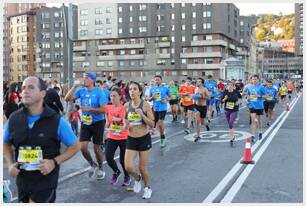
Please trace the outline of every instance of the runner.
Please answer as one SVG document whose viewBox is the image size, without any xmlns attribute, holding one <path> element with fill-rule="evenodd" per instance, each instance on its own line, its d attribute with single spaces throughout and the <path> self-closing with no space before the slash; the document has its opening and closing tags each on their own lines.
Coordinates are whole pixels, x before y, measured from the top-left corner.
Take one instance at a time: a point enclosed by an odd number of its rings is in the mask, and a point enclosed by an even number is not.
<svg viewBox="0 0 306 206">
<path fill-rule="evenodd" d="M 204 87 L 206 87 L 210 93 L 211 97 L 211 99 L 209 100 L 207 100 L 208 111 L 207 113 L 208 119 L 209 124 L 211 120 L 212 117 L 213 119 L 213 112 L 214 114 L 213 106 L 215 102 L 214 100 L 216 92 L 217 92 L 217 83 L 212 79 L 212 75 L 208 75 L 208 80 L 204 82 Z"/>
<path fill-rule="evenodd" d="M 109 128 L 108 134 L 108 138 L 105 155 L 106 155 L 106 159 L 108 164 L 114 172 L 112 176 L 111 183 L 113 185 L 117 184 L 118 180 L 121 175 L 121 171 L 119 170 L 115 160 L 114 161 L 114 156 L 117 148 L 120 147 L 120 162 L 125 176 L 124 177 L 123 186 L 127 186 L 130 185 L 130 177 L 125 169 L 124 162 L 125 153 L 126 147 L 126 140 L 128 136 L 128 131 L 126 128 L 126 124 L 124 120 L 126 115 L 124 106 L 120 103 L 122 96 L 121 92 L 119 88 L 113 88 L 110 96 L 112 105 L 105 105 L 106 115 L 106 124 L 105 128 Z"/>
<path fill-rule="evenodd" d="M 149 134 L 148 126 L 153 128 L 154 124 L 154 117 L 151 109 L 149 104 L 145 101 L 141 100 L 143 93 L 141 86 L 136 82 L 132 82 L 129 86 L 129 93 L 132 101 L 125 104 L 125 109 L 127 112 L 127 122 L 128 126 L 129 134 L 127 141 L 126 151 L 125 158 L 125 167 L 128 172 L 135 180 L 133 189 L 135 193 L 139 193 L 141 190 L 141 180 L 145 181 L 144 182 L 144 191 L 143 198 L 148 199 L 152 196 L 152 191 L 150 187 L 150 183 L 147 165 L 149 157 L 149 151 L 152 146 L 150 132 Z M 137 155 L 139 156 L 139 169 L 140 175 L 136 170 L 134 161 Z"/>
<path fill-rule="evenodd" d="M 155 78 L 156 86 L 150 89 L 150 100 L 154 99 L 153 100 L 154 116 L 155 125 L 154 127 L 159 129 L 160 133 L 160 146 L 165 148 L 166 144 L 165 129 L 164 122 L 167 111 L 167 108 L 168 98 L 170 98 L 170 92 L 168 88 L 162 85 L 162 78 L 159 74 L 154 77 Z"/>
<path fill-rule="evenodd" d="M 107 95 L 100 89 L 94 86 L 94 83 L 96 79 L 96 74 L 89 72 L 84 74 L 84 87 L 76 91 L 77 88 L 80 84 L 80 82 L 75 82 L 73 86 L 68 93 L 65 98 L 66 101 L 71 101 L 75 100 L 79 98 L 81 107 L 80 108 L 82 112 L 81 131 L 80 135 L 81 149 L 83 157 L 87 160 L 91 167 L 89 173 L 89 177 L 93 178 L 96 176 L 97 179 L 104 179 L 105 175 L 105 171 L 103 169 L 103 157 L 101 147 L 102 142 L 103 144 L 103 137 L 105 122 L 105 118 L 103 113 L 105 113 L 105 106 L 108 102 Z M 91 138 L 94 145 L 94 151 L 98 165 L 94 162 L 90 153 L 88 149 L 88 145 L 91 140 Z"/>
<path fill-rule="evenodd" d="M 222 101 L 222 92 L 223 92 L 221 88 L 218 88 L 218 90 L 215 97 L 215 103 L 217 114 L 217 116 L 219 116 L 221 112 L 220 105 Z"/>
<path fill-rule="evenodd" d="M 252 136 L 251 138 L 252 142 L 255 142 L 255 136 L 254 138 L 256 127 L 256 122 L 255 120 L 257 116 L 259 131 L 259 140 L 263 139 L 262 138 L 262 117 L 264 108 L 263 104 L 263 100 L 264 90 L 263 86 L 259 84 L 259 80 L 258 75 L 253 75 L 252 78 L 252 85 L 248 86 L 247 89 L 248 98 L 250 103 L 249 104 L 249 108 L 251 116 L 251 132 Z"/>
<path fill-rule="evenodd" d="M 295 86 L 295 82 L 294 81 L 290 81 L 289 83 L 288 81 L 287 87 L 288 91 L 288 95 L 289 101 L 291 101 L 292 93 L 294 92 Z"/>
<path fill-rule="evenodd" d="M 278 97 L 278 91 L 274 88 L 271 80 L 269 80 L 267 81 L 267 85 L 264 89 L 264 90 L 267 95 L 264 102 L 264 108 L 266 115 L 268 118 L 267 126 L 270 126 L 273 114 L 273 110 L 275 106 L 275 101 Z"/>
<path fill-rule="evenodd" d="M 184 106 L 183 105 L 183 99 L 181 95 L 179 95 L 179 100 L 180 98 L 179 102 L 179 106 L 180 116 L 181 122 L 179 123 L 184 124 L 185 124 L 185 119 L 186 115 Z M 186 81 L 183 79 L 181 82 L 181 86 L 180 84 L 179 88 L 184 85 L 185 85 Z M 177 94 L 179 94 L 178 92 Z"/>
<path fill-rule="evenodd" d="M 176 86 L 173 80 L 169 82 L 169 86 L 170 94 L 171 95 L 169 103 L 170 105 L 173 118 L 172 122 L 178 121 L 178 97 L 177 92 L 178 94 L 178 88 L 179 90 L 178 86 Z"/>
<path fill-rule="evenodd" d="M 238 110 L 239 110 L 239 106 L 242 100 L 242 97 L 240 93 L 236 90 L 234 90 L 234 82 L 230 81 L 228 81 L 227 84 L 227 90 L 224 91 L 222 95 L 222 102 L 224 102 L 224 110 L 225 114 L 229 127 L 229 132 L 230 142 L 231 146 L 233 146 L 235 138 L 234 133 L 234 123 L 237 116 Z"/>
<path fill-rule="evenodd" d="M 210 94 L 208 90 L 203 86 L 204 82 L 204 79 L 200 78 L 197 79 L 196 85 L 195 94 L 193 94 L 193 98 L 195 101 L 195 106 L 196 110 L 195 114 L 196 118 L 196 131 L 197 135 L 195 138 L 194 142 L 197 142 L 200 138 L 200 129 L 201 125 L 206 125 L 207 131 L 209 131 L 209 127 L 206 119 L 206 122 L 205 120 L 207 112 L 206 100 L 209 99 L 210 99 Z"/>
<path fill-rule="evenodd" d="M 178 92 L 179 95 L 182 95 L 182 104 L 184 107 L 184 112 L 187 113 L 188 122 L 187 123 L 187 127 L 184 131 L 188 134 L 190 133 L 191 123 L 193 117 L 194 107 L 194 103 L 192 97 L 192 93 L 193 95 L 195 91 L 195 87 L 191 85 L 191 81 L 192 81 L 191 77 L 187 77 L 185 84 L 181 86 Z"/>
<path fill-rule="evenodd" d="M 287 88 L 285 80 L 284 82 L 279 89 L 280 90 L 278 90 L 281 97 L 281 102 L 282 100 L 284 106 L 286 103 L 286 97 L 288 93 L 288 89 Z"/>
</svg>

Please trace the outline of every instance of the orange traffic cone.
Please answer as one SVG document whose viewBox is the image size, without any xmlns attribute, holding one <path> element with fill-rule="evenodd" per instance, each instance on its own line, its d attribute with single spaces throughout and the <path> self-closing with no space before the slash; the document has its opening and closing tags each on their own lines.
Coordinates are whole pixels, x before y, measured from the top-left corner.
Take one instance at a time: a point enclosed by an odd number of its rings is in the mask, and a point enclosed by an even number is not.
<svg viewBox="0 0 306 206">
<path fill-rule="evenodd" d="M 251 143 L 250 138 L 247 138 L 246 141 L 244 152 L 243 160 L 240 162 L 243 164 L 252 164 L 256 163 L 252 160 Z"/>
<path fill-rule="evenodd" d="M 289 111 L 290 110 L 289 105 L 290 104 L 286 103 L 286 111 Z"/>
</svg>

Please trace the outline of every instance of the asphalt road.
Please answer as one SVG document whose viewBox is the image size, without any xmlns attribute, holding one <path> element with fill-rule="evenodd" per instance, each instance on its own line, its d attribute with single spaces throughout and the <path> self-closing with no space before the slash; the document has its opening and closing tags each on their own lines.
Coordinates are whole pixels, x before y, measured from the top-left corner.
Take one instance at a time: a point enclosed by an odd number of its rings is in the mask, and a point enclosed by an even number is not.
<svg viewBox="0 0 306 206">
<path fill-rule="evenodd" d="M 249 137 L 249 121 L 247 112 L 244 107 L 240 112 L 239 120 L 236 126 L 238 140 L 232 148 L 226 139 L 228 127 L 223 114 L 215 117 L 211 124 L 211 131 L 207 133 L 204 128 L 200 142 L 194 144 L 192 135 L 187 136 L 183 131 L 185 125 L 178 123 L 171 123 L 171 116 L 166 117 L 166 135 L 168 139 L 166 148 L 161 149 L 157 137 L 152 137 L 153 147 L 150 152 L 150 157 L 148 165 L 153 193 L 150 200 L 142 200 L 142 192 L 137 194 L 127 191 L 125 187 L 121 187 L 122 178 L 116 186 L 109 185 L 112 173 L 109 167 L 105 163 L 106 179 L 97 181 L 89 178 L 86 169 L 88 165 L 79 153 L 61 166 L 60 181 L 57 191 L 57 203 L 135 203 L 202 203 L 212 192 L 221 181 L 233 168 L 242 157 L 245 144 L 245 138 Z M 302 136 L 303 128 L 302 121 L 302 95 L 286 117 L 283 105 L 277 105 L 274 119 L 276 123 L 269 128 L 265 126 L 264 131 L 268 131 L 262 141 L 258 142 L 258 146 L 253 155 L 255 156 L 275 130 L 275 136 L 255 165 L 237 193 L 231 198 L 233 202 L 271 203 L 280 202 L 295 203 L 303 201 L 302 180 L 303 157 Z M 228 191 L 235 185 L 247 167 L 243 165 L 227 185 L 223 184 L 212 202 L 220 202 Z M 4 163 L 4 179 L 8 178 L 6 165 Z M 12 188 L 16 197 L 16 188 L 12 179 Z M 266 124 L 264 116 L 264 125 Z"/>
</svg>

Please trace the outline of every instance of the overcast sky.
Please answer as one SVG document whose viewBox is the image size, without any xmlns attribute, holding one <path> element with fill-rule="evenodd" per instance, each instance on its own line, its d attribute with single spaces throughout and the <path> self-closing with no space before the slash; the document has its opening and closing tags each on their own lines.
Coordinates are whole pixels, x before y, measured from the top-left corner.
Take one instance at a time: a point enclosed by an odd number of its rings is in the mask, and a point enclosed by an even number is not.
<svg viewBox="0 0 306 206">
<path fill-rule="evenodd" d="M 269 14 L 267 13 L 274 14 L 279 15 L 279 14 L 281 11 L 283 15 L 290 14 L 294 13 L 294 3 L 234 3 L 240 10 L 240 15 L 245 15 L 256 14 L 254 15 L 261 14 Z M 58 7 L 62 5 L 59 3 L 47 3 L 47 6 L 51 6 L 50 7 L 54 6 Z"/>
</svg>

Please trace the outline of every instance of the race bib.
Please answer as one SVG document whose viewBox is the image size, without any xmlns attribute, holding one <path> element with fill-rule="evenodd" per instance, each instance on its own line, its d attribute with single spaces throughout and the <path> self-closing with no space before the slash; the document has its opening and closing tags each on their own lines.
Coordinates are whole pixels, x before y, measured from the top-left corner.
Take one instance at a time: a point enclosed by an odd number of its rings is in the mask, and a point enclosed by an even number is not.
<svg viewBox="0 0 306 206">
<path fill-rule="evenodd" d="M 122 125 L 118 125 L 112 124 L 111 129 L 112 134 L 119 135 L 121 134 L 122 130 Z"/>
<path fill-rule="evenodd" d="M 155 94 L 155 100 L 157 101 L 161 101 L 161 94 L 162 93 L 158 92 L 156 93 Z"/>
<path fill-rule="evenodd" d="M 272 96 L 269 95 L 266 99 L 270 101 L 272 100 Z"/>
<path fill-rule="evenodd" d="M 83 123 L 86 125 L 91 125 L 93 120 L 91 115 L 84 115 L 82 116 L 83 118 Z"/>
<path fill-rule="evenodd" d="M 234 109 L 235 103 L 236 102 L 227 102 L 226 104 L 226 108 L 229 109 Z"/>
<path fill-rule="evenodd" d="M 171 99 L 177 99 L 177 96 L 174 94 L 172 94 L 171 97 Z"/>
<path fill-rule="evenodd" d="M 250 95 L 250 100 L 253 101 L 257 101 L 257 94 L 254 94 Z"/>
<path fill-rule="evenodd" d="M 42 151 L 41 149 L 23 149 L 18 151 L 18 161 L 20 165 L 21 163 L 20 168 L 29 171 L 39 170 L 40 160 L 44 159 L 43 158 Z"/>
<path fill-rule="evenodd" d="M 185 96 L 185 101 L 191 101 L 191 97 L 188 95 L 189 96 Z"/>
<path fill-rule="evenodd" d="M 142 119 L 140 115 L 141 114 L 133 113 L 128 113 L 128 120 L 131 126 L 132 125 L 141 125 L 142 123 L 141 121 Z"/>
</svg>

